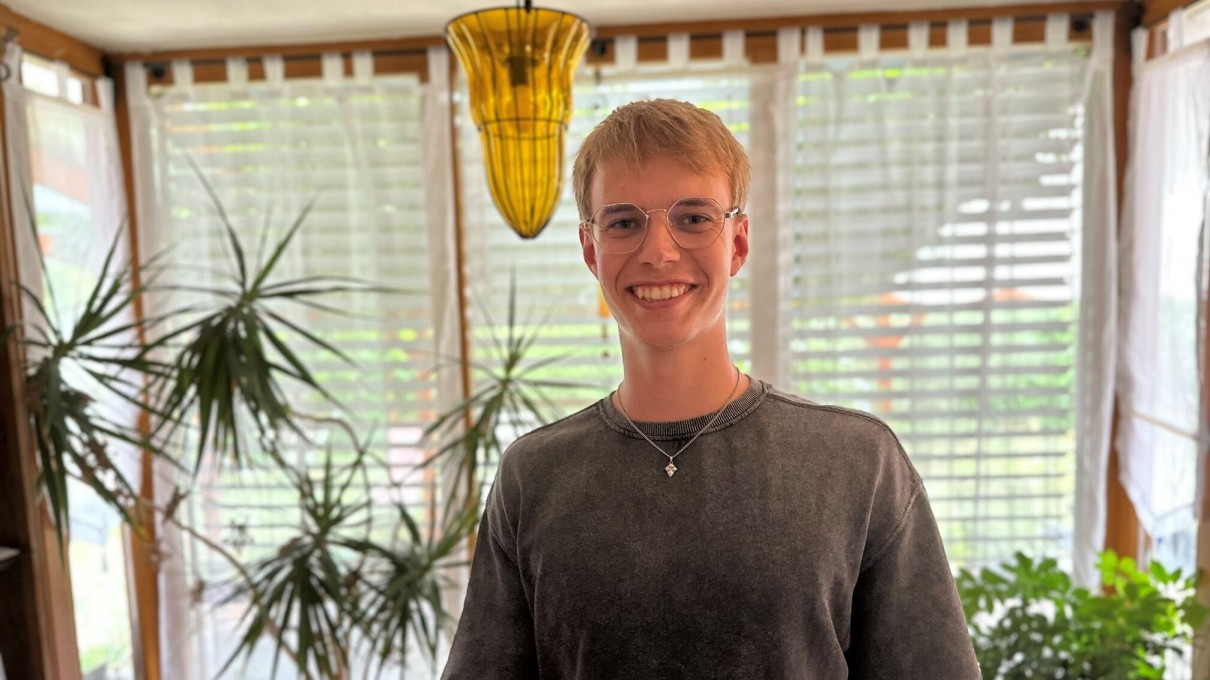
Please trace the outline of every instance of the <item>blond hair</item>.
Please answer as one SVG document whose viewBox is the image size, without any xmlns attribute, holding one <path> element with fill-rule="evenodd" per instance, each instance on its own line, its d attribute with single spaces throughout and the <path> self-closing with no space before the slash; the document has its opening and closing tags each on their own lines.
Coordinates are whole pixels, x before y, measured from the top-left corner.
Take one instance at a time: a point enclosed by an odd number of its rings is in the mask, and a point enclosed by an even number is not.
<svg viewBox="0 0 1210 680">
<path fill-rule="evenodd" d="M 683 163 L 696 172 L 703 173 L 721 171 L 726 174 L 731 187 L 732 201 L 725 209 L 743 208 L 747 200 L 750 183 L 750 163 L 746 152 L 717 114 L 689 103 L 667 99 L 656 99 L 630 103 L 617 108 L 590 132 L 579 149 L 573 166 L 572 181 L 576 201 L 582 219 L 590 218 L 589 193 L 594 174 L 604 162 L 619 161 L 636 167 L 657 157 L 669 157 Z"/>
</svg>

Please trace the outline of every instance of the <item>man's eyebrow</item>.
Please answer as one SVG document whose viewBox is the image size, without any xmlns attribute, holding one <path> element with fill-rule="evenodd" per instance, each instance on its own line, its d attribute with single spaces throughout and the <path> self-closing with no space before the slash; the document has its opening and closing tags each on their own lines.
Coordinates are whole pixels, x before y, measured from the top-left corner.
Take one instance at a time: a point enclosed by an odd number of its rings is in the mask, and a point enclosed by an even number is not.
<svg viewBox="0 0 1210 680">
<path fill-rule="evenodd" d="M 615 214 L 625 212 L 632 212 L 638 210 L 636 205 L 629 203 L 619 203 L 617 204 L 611 204 L 601 207 L 601 214 L 606 215 Z"/>
<path fill-rule="evenodd" d="M 677 203 L 680 205 L 684 205 L 694 207 L 706 206 L 711 204 L 712 199 L 701 197 L 688 197 L 679 200 Z"/>
</svg>

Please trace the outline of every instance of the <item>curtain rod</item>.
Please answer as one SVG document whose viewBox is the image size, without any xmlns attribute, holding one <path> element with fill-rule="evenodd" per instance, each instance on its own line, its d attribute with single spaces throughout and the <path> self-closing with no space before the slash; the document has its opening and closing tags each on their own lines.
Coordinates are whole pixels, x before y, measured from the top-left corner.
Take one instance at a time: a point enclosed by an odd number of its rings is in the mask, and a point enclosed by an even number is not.
<svg viewBox="0 0 1210 680">
<path fill-rule="evenodd" d="M 375 57 L 406 56 L 424 56 L 428 46 L 375 49 L 371 47 L 363 50 L 347 46 L 334 46 L 331 50 L 319 46 L 315 52 L 278 55 L 286 62 L 312 61 L 320 58 L 323 54 L 337 52 L 343 55 L 361 51 L 370 51 Z M 706 39 L 720 37 L 729 30 L 743 30 L 746 37 L 759 38 L 775 38 L 778 32 L 773 29 L 758 29 L 754 30 L 715 28 L 688 32 L 691 39 Z M 228 58 L 241 58 L 251 62 L 272 54 L 265 48 L 258 48 L 259 53 L 249 56 L 205 56 L 193 58 L 181 57 L 196 65 L 224 65 Z M 1071 28 L 1077 33 L 1083 33 L 1091 29 L 1093 11 L 1067 12 L 1071 19 Z M 876 23 L 884 30 L 908 30 L 913 23 L 926 23 L 932 26 L 945 26 L 950 20 L 938 19 L 913 22 L 900 20 L 889 23 Z M 592 38 L 593 48 L 598 54 L 617 38 L 627 34 L 610 30 L 609 35 Z M 152 54 L 143 63 L 145 68 L 157 72 L 167 68 L 174 59 L 157 58 Z M 860 29 L 861 23 L 842 26 L 822 26 L 823 33 L 838 34 L 857 33 Z M 1047 14 L 1008 16 L 1016 24 L 1045 22 L 1049 18 Z M 990 25 L 996 20 L 993 16 L 965 19 L 970 27 Z M 660 35 L 647 34 L 635 37 L 640 43 L 653 43 L 666 40 L 668 34 Z M 810 28 L 812 24 L 801 19 L 797 22 L 788 24 L 792 27 Z"/>
<path fill-rule="evenodd" d="M 320 59 L 325 54 L 336 52 L 343 55 L 366 51 L 371 52 L 374 57 L 407 56 L 425 56 L 427 48 L 396 48 L 381 50 L 369 49 L 365 50 L 353 49 L 342 49 L 320 50 L 313 53 L 301 54 L 274 55 L 268 52 L 249 56 L 213 57 L 183 58 L 194 65 L 226 65 L 228 58 L 242 59 L 248 62 L 255 62 L 271 56 L 279 57 L 285 62 L 295 62 L 314 61 Z M 143 62 L 144 68 L 149 70 L 166 69 L 176 59 L 160 59 L 152 58 Z"/>
<path fill-rule="evenodd" d="M 923 20 L 919 22 L 909 22 L 899 21 L 886 23 L 869 22 L 883 30 L 907 30 L 914 24 L 923 23 L 933 27 L 945 27 L 951 20 Z M 1068 12 L 1073 30 L 1081 33 L 1090 29 L 1094 12 Z M 863 23 L 843 26 L 820 26 L 824 33 L 839 34 L 859 32 Z M 1047 15 L 1010 16 L 1005 17 L 1013 19 L 1014 24 L 1033 23 L 1045 23 L 1048 19 Z M 742 29 L 745 37 L 768 38 L 776 37 L 778 31 L 773 29 L 747 30 Z M 721 30 L 688 32 L 691 39 L 713 38 L 720 37 L 727 31 Z M 995 18 L 974 18 L 965 20 L 969 26 L 985 26 L 994 24 Z M 637 37 L 638 42 L 658 42 L 666 39 L 668 35 L 642 35 Z M 594 38 L 594 41 L 609 42 L 625 34 L 619 33 L 600 38 Z M 811 28 L 817 26 L 809 23 L 799 23 L 786 26 L 792 28 Z M 963 20 L 960 16 L 957 20 Z"/>
</svg>

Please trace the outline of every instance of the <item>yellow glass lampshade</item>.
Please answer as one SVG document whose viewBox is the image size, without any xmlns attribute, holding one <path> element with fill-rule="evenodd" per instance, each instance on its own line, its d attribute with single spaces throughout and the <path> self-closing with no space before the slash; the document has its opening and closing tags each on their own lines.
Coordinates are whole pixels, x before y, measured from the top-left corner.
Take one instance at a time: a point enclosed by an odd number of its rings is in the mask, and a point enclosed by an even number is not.
<svg viewBox="0 0 1210 680">
<path fill-rule="evenodd" d="M 467 75 L 470 93 L 470 112 L 479 132 L 492 198 L 504 218 L 522 238 L 534 238 L 548 223 L 561 194 L 563 173 L 564 135 L 571 114 L 573 73 L 589 43 L 591 31 L 589 24 L 576 15 L 548 9 L 508 7 L 477 11 L 454 18 L 446 27 L 447 40 Z"/>
</svg>

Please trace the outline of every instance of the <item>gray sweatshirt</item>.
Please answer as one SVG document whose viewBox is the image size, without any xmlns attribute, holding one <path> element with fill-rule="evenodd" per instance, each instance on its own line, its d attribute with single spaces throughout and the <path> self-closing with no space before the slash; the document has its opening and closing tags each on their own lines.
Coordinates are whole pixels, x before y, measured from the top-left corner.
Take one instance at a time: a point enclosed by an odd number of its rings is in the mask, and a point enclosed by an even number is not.
<svg viewBox="0 0 1210 680">
<path fill-rule="evenodd" d="M 889 427 L 867 413 L 813 404 L 754 380 L 751 388 L 724 410 L 717 422 L 675 460 L 678 471 L 669 478 L 666 458 L 627 424 L 608 399 L 518 439 L 504 455 L 483 516 L 463 612 L 443 678 L 455 679 L 862 678 L 965 680 L 980 676 L 938 530 L 920 479 Z M 668 423 L 637 423 L 648 436 L 672 454 L 710 420 L 706 417 Z"/>
</svg>

